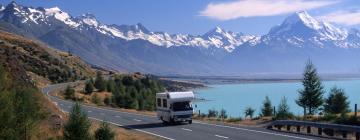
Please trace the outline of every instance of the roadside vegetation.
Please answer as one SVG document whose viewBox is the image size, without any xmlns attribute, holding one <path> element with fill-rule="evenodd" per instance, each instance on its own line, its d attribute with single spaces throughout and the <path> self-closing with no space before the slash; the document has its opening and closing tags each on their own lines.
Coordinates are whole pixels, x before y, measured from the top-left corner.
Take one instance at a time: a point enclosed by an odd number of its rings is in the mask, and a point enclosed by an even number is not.
<svg viewBox="0 0 360 140">
<path fill-rule="evenodd" d="M 221 112 L 211 108 L 207 113 L 196 113 L 195 118 L 203 120 L 212 121 L 222 121 L 226 123 L 254 124 L 259 124 L 264 123 L 268 121 L 275 120 L 302 120 L 322 122 L 327 122 L 341 124 L 356 125 L 360 125 L 360 117 L 355 117 L 353 112 L 351 112 L 350 103 L 344 89 L 334 86 L 329 92 L 328 96 L 324 98 L 325 91 L 320 78 L 315 67 L 310 60 L 308 61 L 304 70 L 302 83 L 303 87 L 302 89 L 299 89 L 299 97 L 295 102 L 304 109 L 303 116 L 297 116 L 292 113 L 286 97 L 282 97 L 280 103 L 276 106 L 273 105 L 270 99 L 266 96 L 261 107 L 258 115 L 255 115 L 256 109 L 250 107 L 246 107 L 243 112 L 244 117 L 224 117 L 219 113 Z M 222 112 L 226 112 L 223 108 L 221 111 Z M 249 120 L 253 122 L 254 123 L 249 123 Z"/>
<path fill-rule="evenodd" d="M 134 74 L 126 74 L 120 75 L 110 76 L 106 79 L 101 72 L 98 72 L 95 78 L 93 80 L 92 78 L 85 81 L 85 85 L 80 88 L 67 87 L 63 94 L 63 98 L 83 102 L 90 103 L 102 106 L 117 107 L 115 108 L 133 109 L 143 111 L 155 111 L 155 97 L 156 93 L 165 91 L 164 86 L 157 80 L 148 75 L 142 75 L 138 73 Z"/>
</svg>

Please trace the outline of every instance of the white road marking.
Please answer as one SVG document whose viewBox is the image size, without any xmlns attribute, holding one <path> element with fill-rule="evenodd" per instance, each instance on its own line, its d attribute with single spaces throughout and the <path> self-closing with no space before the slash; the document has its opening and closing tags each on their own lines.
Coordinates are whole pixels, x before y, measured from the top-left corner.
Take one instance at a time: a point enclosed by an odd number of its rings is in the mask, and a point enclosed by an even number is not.
<svg viewBox="0 0 360 140">
<path fill-rule="evenodd" d="M 247 129 L 246 128 L 234 127 L 222 125 L 212 124 L 204 123 L 196 121 L 193 123 L 196 123 L 200 124 L 213 126 L 226 128 L 230 128 L 240 130 L 252 132 L 266 134 L 278 136 L 281 136 L 291 138 L 306 140 L 312 140 L 314 139 L 299 137 L 288 135 L 281 134 L 277 133 L 268 132 L 255 130 Z"/>
<path fill-rule="evenodd" d="M 183 128 L 180 129 L 187 131 L 193 131 L 191 129 Z"/>
<path fill-rule="evenodd" d="M 118 118 L 121 116 L 114 116 Z"/>
<path fill-rule="evenodd" d="M 143 130 L 139 129 L 135 129 L 131 128 L 133 130 L 134 130 L 145 133 L 156 136 L 162 138 L 169 140 L 176 140 L 168 137 L 167 137 L 157 134 Z M 106 122 L 111 124 L 120 126 L 121 127 L 125 127 L 125 126 L 120 124 L 107 121 L 104 122 Z M 102 120 L 96 118 L 90 117 L 89 117 L 88 118 L 100 121 L 104 121 Z"/>
<path fill-rule="evenodd" d="M 141 122 L 142 120 L 137 119 L 133 119 L 134 121 Z"/>
<path fill-rule="evenodd" d="M 102 115 L 106 115 L 104 113 L 100 113 Z"/>
<path fill-rule="evenodd" d="M 220 138 L 228 139 L 229 137 L 218 135 L 213 135 Z"/>
<path fill-rule="evenodd" d="M 89 110 L 88 110 L 89 113 L 93 111 Z"/>
</svg>

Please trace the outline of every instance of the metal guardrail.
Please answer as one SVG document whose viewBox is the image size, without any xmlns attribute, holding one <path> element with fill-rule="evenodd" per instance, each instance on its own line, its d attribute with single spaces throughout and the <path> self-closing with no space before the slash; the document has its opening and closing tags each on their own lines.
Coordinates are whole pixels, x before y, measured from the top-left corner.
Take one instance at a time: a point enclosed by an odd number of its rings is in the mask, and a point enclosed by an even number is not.
<svg viewBox="0 0 360 140">
<path fill-rule="evenodd" d="M 323 123 L 304 121 L 284 120 L 279 120 L 271 122 L 267 125 L 268 129 L 272 129 L 281 131 L 284 126 L 288 132 L 304 134 L 303 133 L 310 135 L 320 136 L 324 136 L 323 134 L 324 132 L 327 136 L 325 137 L 336 138 L 335 132 L 336 134 L 340 133 L 341 134 L 343 139 L 348 139 L 349 137 L 348 136 L 352 135 L 356 140 L 360 140 L 360 126 L 345 125 L 337 124 Z M 313 134 L 312 128 L 318 128 L 317 129 L 317 134 Z M 306 128 L 306 132 L 301 132 L 301 127 Z M 291 127 L 296 127 L 296 132 L 292 131 Z M 316 133 L 316 129 L 315 130 Z"/>
<path fill-rule="evenodd" d="M 345 131 L 356 132 L 360 132 L 360 126 L 344 125 L 338 124 L 320 123 L 314 122 L 302 121 L 284 120 L 276 120 L 278 121 L 273 121 L 273 122 L 268 125 L 270 125 L 274 126 L 275 125 L 281 125 L 302 126 L 307 126 L 326 129 L 331 129 Z"/>
</svg>

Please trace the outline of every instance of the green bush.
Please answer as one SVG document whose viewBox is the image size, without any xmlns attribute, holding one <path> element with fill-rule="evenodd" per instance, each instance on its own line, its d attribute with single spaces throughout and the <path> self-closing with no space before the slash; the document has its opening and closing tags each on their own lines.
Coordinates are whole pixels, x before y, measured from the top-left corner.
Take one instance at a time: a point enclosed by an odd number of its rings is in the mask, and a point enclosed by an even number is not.
<svg viewBox="0 0 360 140">
<path fill-rule="evenodd" d="M 72 87 L 68 86 L 67 86 L 64 93 L 65 99 L 70 99 L 74 100 L 75 98 L 75 91 Z"/>
<path fill-rule="evenodd" d="M 115 134 L 111 129 L 109 126 L 109 124 L 105 122 L 102 122 L 101 127 L 96 130 L 95 133 L 95 139 L 98 140 L 114 140 L 115 138 Z"/>
</svg>

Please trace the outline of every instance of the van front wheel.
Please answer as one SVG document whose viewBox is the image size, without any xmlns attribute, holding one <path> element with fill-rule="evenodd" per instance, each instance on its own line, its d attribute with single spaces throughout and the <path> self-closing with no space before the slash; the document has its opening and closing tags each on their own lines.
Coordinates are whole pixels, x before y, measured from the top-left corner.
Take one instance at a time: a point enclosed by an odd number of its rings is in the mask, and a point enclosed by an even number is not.
<svg viewBox="0 0 360 140">
<path fill-rule="evenodd" d="M 192 120 L 189 120 L 188 123 L 191 124 L 192 124 Z"/>
</svg>

